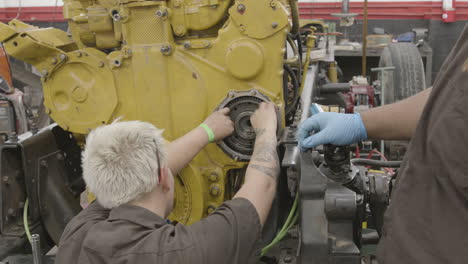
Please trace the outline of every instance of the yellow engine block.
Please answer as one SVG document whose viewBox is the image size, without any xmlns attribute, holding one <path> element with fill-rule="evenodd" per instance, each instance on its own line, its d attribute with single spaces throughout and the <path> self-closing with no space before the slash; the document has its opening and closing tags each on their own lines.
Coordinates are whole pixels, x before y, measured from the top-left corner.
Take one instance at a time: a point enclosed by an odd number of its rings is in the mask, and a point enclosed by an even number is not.
<svg viewBox="0 0 468 264">
<path fill-rule="evenodd" d="M 231 97 L 249 99 L 274 101 L 279 107 L 284 120 L 283 69 L 286 38 L 292 25 L 289 1 L 269 0 L 171 0 L 167 1 L 133 0 L 64 0 L 64 16 L 69 22 L 69 33 L 52 28 L 40 29 L 13 19 L 8 25 L 0 24 L 0 41 L 3 41 L 8 54 L 31 64 L 41 72 L 47 113 L 63 128 L 82 138 L 92 129 L 120 117 L 126 120 L 143 120 L 165 129 L 164 137 L 170 141 L 183 135 L 198 125 L 214 110 Z M 176 178 L 176 207 L 170 218 L 186 224 L 190 224 L 204 217 L 232 195 L 239 182 L 246 163 L 243 157 L 225 151 L 218 144 L 209 144 Z M 244 116 L 232 116 L 238 122 L 246 121 Z"/>
</svg>

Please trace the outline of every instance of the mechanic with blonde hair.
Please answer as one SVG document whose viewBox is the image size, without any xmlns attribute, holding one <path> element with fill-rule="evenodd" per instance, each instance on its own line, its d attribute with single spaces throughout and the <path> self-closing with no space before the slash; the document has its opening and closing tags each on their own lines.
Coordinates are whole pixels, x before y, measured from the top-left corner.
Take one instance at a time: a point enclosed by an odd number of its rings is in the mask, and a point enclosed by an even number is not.
<svg viewBox="0 0 468 264">
<path fill-rule="evenodd" d="M 204 125 L 196 128 L 184 136 L 165 146 L 161 131 L 151 124 L 139 121 L 117 122 L 93 130 L 88 136 L 86 146 L 82 156 L 83 175 L 88 187 L 96 196 L 97 200 L 75 217 L 67 226 L 60 240 L 56 263 L 173 263 L 251 263 L 258 257 L 262 227 L 268 215 L 276 190 L 279 165 L 276 149 L 277 140 L 276 135 L 277 124 L 274 103 L 262 103 L 250 119 L 256 134 L 256 138 L 253 156 L 247 168 L 244 184 L 233 199 L 224 203 L 207 217 L 189 226 L 169 224 L 165 220 L 173 208 L 174 194 L 174 175 L 184 168 L 209 142 L 209 128 L 215 134 L 215 142 L 233 133 L 233 124 L 228 115 L 228 108 L 215 112 L 204 121 Z"/>
</svg>

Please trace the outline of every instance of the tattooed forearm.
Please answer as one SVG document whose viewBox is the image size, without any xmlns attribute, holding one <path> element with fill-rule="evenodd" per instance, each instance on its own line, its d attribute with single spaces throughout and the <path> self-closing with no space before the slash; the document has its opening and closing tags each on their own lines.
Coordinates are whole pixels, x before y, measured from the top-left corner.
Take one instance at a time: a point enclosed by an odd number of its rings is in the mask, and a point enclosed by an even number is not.
<svg viewBox="0 0 468 264">
<path fill-rule="evenodd" d="M 251 161 L 252 162 L 249 166 L 254 169 L 261 172 L 274 179 L 276 179 L 279 172 L 279 161 L 276 148 L 276 139 L 275 137 L 268 140 L 263 140 L 255 143 L 254 152 Z M 262 162 L 262 165 L 258 164 L 258 162 Z"/>
<path fill-rule="evenodd" d="M 261 172 L 272 178 L 276 180 L 276 179 L 278 175 L 278 167 L 273 168 L 267 167 L 261 165 L 255 164 L 250 164 L 249 167 L 256 170 Z"/>
<path fill-rule="evenodd" d="M 276 141 L 272 141 L 274 142 L 260 142 L 255 145 L 255 147 L 254 151 L 253 158 L 254 161 L 265 162 L 275 162 L 275 163 L 279 162 L 276 149 Z"/>
</svg>

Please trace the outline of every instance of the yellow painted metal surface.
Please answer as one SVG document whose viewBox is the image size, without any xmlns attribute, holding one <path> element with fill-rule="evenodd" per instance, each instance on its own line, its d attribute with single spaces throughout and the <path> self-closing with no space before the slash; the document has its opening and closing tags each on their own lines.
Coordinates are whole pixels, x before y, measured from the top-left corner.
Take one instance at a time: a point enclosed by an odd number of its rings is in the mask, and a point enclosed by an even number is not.
<svg viewBox="0 0 468 264">
<path fill-rule="evenodd" d="M 284 103 L 282 88 L 285 41 L 291 26 L 290 11 L 286 1 L 268 0 L 177 0 L 165 1 L 121 0 L 64 0 L 64 17 L 69 20 L 71 39 L 65 32 L 55 29 L 38 29 L 13 20 L 9 25 L 0 24 L 0 36 L 5 36 L 5 50 L 12 56 L 32 64 L 41 72 L 47 111 L 59 125 L 81 137 L 97 126 L 108 123 L 121 116 L 125 120 L 143 120 L 165 129 L 165 139 L 172 140 L 183 135 L 198 125 L 220 104 L 230 91 L 258 90 L 278 105 L 284 118 Z M 214 143 L 206 147 L 176 178 L 176 205 L 170 219 L 189 224 L 204 217 L 232 194 L 229 190 L 233 170 L 245 168 L 246 163 L 233 160 Z"/>
</svg>

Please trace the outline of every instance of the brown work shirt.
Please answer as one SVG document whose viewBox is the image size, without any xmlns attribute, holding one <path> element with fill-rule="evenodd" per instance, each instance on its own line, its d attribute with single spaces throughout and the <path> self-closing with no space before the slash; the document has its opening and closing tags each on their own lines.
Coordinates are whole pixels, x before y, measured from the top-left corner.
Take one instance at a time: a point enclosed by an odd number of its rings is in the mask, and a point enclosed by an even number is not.
<svg viewBox="0 0 468 264">
<path fill-rule="evenodd" d="M 442 67 L 434 85 L 405 158 L 393 192 L 390 206 L 385 216 L 383 236 L 378 250 L 379 264 L 403 263 L 446 264 L 468 264 L 468 31 L 466 26 L 458 41 Z"/>
<path fill-rule="evenodd" d="M 122 205 L 109 211 L 103 208 L 96 202 L 76 216 L 67 226 L 61 239 L 57 256 L 56 263 L 65 264 L 77 263 L 86 264 L 110 263 L 114 264 L 125 263 L 195 263 L 209 264 L 230 263 L 253 263 L 259 254 L 261 227 L 257 211 L 247 199 L 237 198 L 223 204 L 209 216 L 189 226 L 168 224 L 164 219 L 144 208 L 131 205 Z"/>
</svg>

